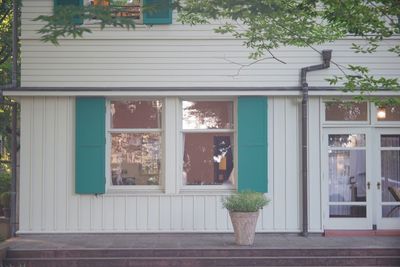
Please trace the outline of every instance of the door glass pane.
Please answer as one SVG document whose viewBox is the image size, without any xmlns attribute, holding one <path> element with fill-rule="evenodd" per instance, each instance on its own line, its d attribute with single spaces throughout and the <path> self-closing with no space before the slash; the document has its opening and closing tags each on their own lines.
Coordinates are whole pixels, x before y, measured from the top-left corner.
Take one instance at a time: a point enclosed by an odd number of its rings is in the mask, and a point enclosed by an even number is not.
<svg viewBox="0 0 400 267">
<path fill-rule="evenodd" d="M 400 147 L 400 135 L 381 135 L 381 147 Z"/>
<path fill-rule="evenodd" d="M 325 102 L 325 120 L 328 121 L 368 121 L 368 104 L 365 102 L 361 103 L 347 102 Z"/>
<path fill-rule="evenodd" d="M 381 152 L 381 172 L 382 196 L 382 203 L 389 202 L 397 202 L 399 205 L 387 206 L 382 206 L 382 217 L 399 217 L 400 202 L 400 150 L 386 150 Z M 383 135 L 381 139 L 385 138 Z M 396 206 L 399 206 L 397 209 Z"/>
<path fill-rule="evenodd" d="M 398 205 L 388 205 L 382 206 L 382 217 L 387 218 L 400 218 L 400 204 Z"/>
<path fill-rule="evenodd" d="M 329 202 L 366 202 L 366 150 L 331 150 L 329 153 Z"/>
<path fill-rule="evenodd" d="M 357 218 L 365 218 L 366 216 L 366 206 L 346 205 L 330 205 L 329 208 L 329 217 L 332 218 L 350 218 L 348 217 Z"/>
<path fill-rule="evenodd" d="M 348 148 L 357 147 L 365 147 L 365 134 L 335 134 L 333 135 L 329 135 L 328 146 L 331 147 L 344 147 Z"/>
</svg>

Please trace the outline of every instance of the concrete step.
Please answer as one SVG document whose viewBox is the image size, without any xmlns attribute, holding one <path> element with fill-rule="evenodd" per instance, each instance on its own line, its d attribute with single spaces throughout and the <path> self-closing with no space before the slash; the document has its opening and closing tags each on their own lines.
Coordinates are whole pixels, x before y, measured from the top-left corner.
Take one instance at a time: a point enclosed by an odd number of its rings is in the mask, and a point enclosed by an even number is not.
<svg viewBox="0 0 400 267">
<path fill-rule="evenodd" d="M 234 267 L 245 266 L 249 267 L 264 266 L 400 266 L 400 256 L 375 256 L 371 257 L 367 256 L 350 256 L 352 257 L 340 256 L 308 257 L 280 257 L 275 257 L 125 257 L 105 258 L 103 257 L 79 258 L 7 258 L 4 262 L 5 266 L 45 267 L 55 266 L 60 267 L 101 267 L 118 266 L 145 267 L 149 266 L 156 267 L 213 267 L 217 266 L 221 267 L 236 266 Z"/>
<path fill-rule="evenodd" d="M 335 256 L 349 257 L 358 256 L 358 257 L 367 256 L 371 257 L 376 256 L 400 256 L 400 249 L 392 248 L 383 249 L 381 248 L 322 248 L 324 249 L 314 248 L 286 249 L 276 248 L 267 249 L 263 248 L 240 248 L 220 249 L 216 248 L 182 249 L 125 249 L 111 248 L 109 249 L 39 249 L 25 250 L 13 249 L 7 251 L 7 258 L 31 258 L 33 259 L 42 258 L 117 258 L 130 257 L 128 258 L 147 257 L 199 257 L 197 258 L 206 257 L 312 257 Z"/>
<path fill-rule="evenodd" d="M 313 248 L 307 249 L 271 249 L 249 248 L 227 249 L 204 249 L 85 249 L 23 250 L 13 249 L 8 251 L 3 265 L 8 266 L 42 267 L 51 266 L 91 266 L 95 267 L 110 266 L 136 266 L 171 267 L 180 266 L 209 267 L 218 266 L 222 267 L 233 266 L 400 266 L 400 249 L 371 248 L 367 249 L 317 249 Z"/>
</svg>

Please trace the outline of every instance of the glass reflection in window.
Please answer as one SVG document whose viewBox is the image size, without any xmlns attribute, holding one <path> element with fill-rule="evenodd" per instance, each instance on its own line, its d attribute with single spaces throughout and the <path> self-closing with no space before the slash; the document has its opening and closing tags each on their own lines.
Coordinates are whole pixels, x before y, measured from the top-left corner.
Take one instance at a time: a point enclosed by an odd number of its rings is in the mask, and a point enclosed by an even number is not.
<svg viewBox="0 0 400 267">
<path fill-rule="evenodd" d="M 331 147 L 339 147 L 348 148 L 361 147 L 365 147 L 365 134 L 333 134 L 328 136 L 328 146 Z"/>
<path fill-rule="evenodd" d="M 386 107 L 385 107 L 378 109 L 379 114 L 377 114 L 377 120 L 380 121 L 400 121 L 400 106 L 388 106 Z"/>
<path fill-rule="evenodd" d="M 368 121 L 368 103 L 364 102 L 360 103 L 348 102 L 325 102 L 325 120 L 328 121 Z"/>
<path fill-rule="evenodd" d="M 234 174 L 233 167 L 234 167 L 232 142 L 233 140 L 233 133 L 184 133 L 184 140 L 183 171 L 183 185 L 211 185 L 232 184 L 234 180 Z"/>
<path fill-rule="evenodd" d="M 160 133 L 112 133 L 111 165 L 112 185 L 158 185 L 160 179 L 161 157 L 161 138 Z"/>
<path fill-rule="evenodd" d="M 182 129 L 233 129 L 233 103 L 230 101 L 182 101 L 182 114 L 183 120 Z"/>
<path fill-rule="evenodd" d="M 111 128 L 117 129 L 118 128 L 129 128 L 138 129 L 161 128 L 162 112 L 162 103 L 160 100 L 146 101 L 141 101 L 135 100 L 133 101 L 111 101 L 110 110 L 111 120 Z"/>
</svg>

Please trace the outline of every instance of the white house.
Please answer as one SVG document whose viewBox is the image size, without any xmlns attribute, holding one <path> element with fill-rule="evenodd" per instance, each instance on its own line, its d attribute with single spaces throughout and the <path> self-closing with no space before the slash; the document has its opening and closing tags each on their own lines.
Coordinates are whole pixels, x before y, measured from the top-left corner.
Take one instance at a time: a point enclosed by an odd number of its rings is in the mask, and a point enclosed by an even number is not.
<svg viewBox="0 0 400 267">
<path fill-rule="evenodd" d="M 183 25 L 176 22 L 176 15 L 169 12 L 145 18 L 139 12 L 137 29 L 129 31 L 118 28 L 101 29 L 91 20 L 93 33 L 85 35 L 83 39 L 62 39 L 59 46 L 41 42 L 37 31 L 43 24 L 31 20 L 42 14 L 52 14 L 54 3 L 74 2 L 85 5 L 90 1 L 23 0 L 21 41 L 22 61 L 21 89 L 4 91 L 4 95 L 15 96 L 21 105 L 21 163 L 19 190 L 19 233 L 124 232 L 225 232 L 233 231 L 228 215 L 221 205 L 221 198 L 237 190 L 252 189 L 266 193 L 272 203 L 262 211 L 257 228 L 257 232 L 301 232 L 303 227 L 302 182 L 301 104 L 300 69 L 321 62 L 321 55 L 308 48 L 285 47 L 276 51 L 276 56 L 288 64 L 282 64 L 271 58 L 253 64 L 248 58 L 249 50 L 242 46 L 242 41 L 229 36 L 216 34 L 212 30 L 218 25 Z M 353 104 L 349 95 L 329 86 L 325 79 L 341 72 L 333 63 L 329 68 L 307 74 L 307 81 L 310 87 L 308 107 L 307 198 L 306 228 L 310 232 L 321 233 L 327 230 L 400 229 L 400 208 L 389 188 L 400 188 L 400 109 L 394 107 L 385 109 L 385 116 L 377 117 L 378 109 L 371 103 Z M 400 37 L 385 42 L 379 52 L 369 55 L 353 53 L 349 47 L 355 40 L 350 38 L 316 47 L 332 50 L 332 61 L 342 65 L 359 63 L 368 66 L 375 75 L 399 78 L 400 62 L 384 49 L 399 42 Z M 333 101 L 333 96 L 350 100 L 345 104 Z"/>
</svg>

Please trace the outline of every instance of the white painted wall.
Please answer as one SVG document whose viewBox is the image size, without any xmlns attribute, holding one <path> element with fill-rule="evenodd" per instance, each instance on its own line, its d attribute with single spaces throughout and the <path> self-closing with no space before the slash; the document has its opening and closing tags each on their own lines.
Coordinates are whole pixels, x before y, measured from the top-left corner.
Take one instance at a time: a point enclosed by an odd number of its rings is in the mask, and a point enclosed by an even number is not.
<svg viewBox="0 0 400 267">
<path fill-rule="evenodd" d="M 224 232 L 232 230 L 228 214 L 221 206 L 222 193 L 218 192 L 188 193 L 165 193 L 115 192 L 97 196 L 75 195 L 74 189 L 74 97 L 21 97 L 21 163 L 20 206 L 20 233 L 61 232 Z M 258 223 L 258 232 L 300 232 L 300 202 L 299 139 L 299 107 L 297 97 L 269 97 L 269 125 L 268 156 L 269 196 L 273 202 L 263 210 Z M 320 230 L 320 220 L 313 210 L 313 229 Z M 168 164 L 176 164 L 173 157 L 167 157 Z M 166 179 L 175 179 L 167 175 Z M 165 101 L 173 101 L 173 97 Z M 317 197 L 320 191 L 315 191 Z"/>
<path fill-rule="evenodd" d="M 52 14 L 53 0 L 23 0 L 21 48 L 22 54 L 22 72 L 21 85 L 28 87 L 171 87 L 252 87 L 299 86 L 299 69 L 308 65 L 321 63 L 320 55 L 310 48 L 298 48 L 288 47 L 277 50 L 274 55 L 288 64 L 282 64 L 273 59 L 266 59 L 250 66 L 245 65 L 253 63 L 248 58 L 250 50 L 242 46 L 242 42 L 227 35 L 215 34 L 212 29 L 219 24 L 190 26 L 177 23 L 170 25 L 156 25 L 152 27 L 140 25 L 133 31 L 111 28 L 101 31 L 97 25 L 91 26 L 93 33 L 85 35 L 85 39 L 69 40 L 62 40 L 59 47 L 41 42 L 37 31 L 42 26 L 41 22 L 33 22 L 32 19 L 42 14 Z M 356 40 L 347 39 L 315 47 L 319 49 L 333 49 L 333 61 L 339 65 L 356 64 L 363 64 L 371 69 L 372 73 L 380 76 L 399 77 L 400 61 L 391 54 L 383 51 L 370 55 L 353 53 L 348 47 Z M 329 70 L 310 73 L 308 79 L 310 86 L 329 86 L 325 78 L 341 72 L 334 63 Z M 399 40 L 385 41 L 382 47 L 382 51 L 400 41 Z"/>
</svg>

